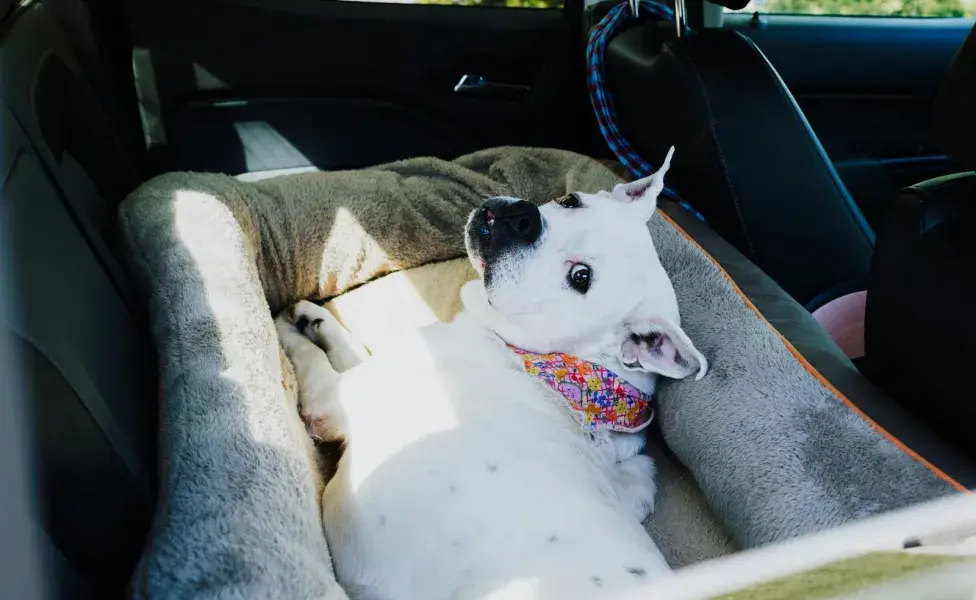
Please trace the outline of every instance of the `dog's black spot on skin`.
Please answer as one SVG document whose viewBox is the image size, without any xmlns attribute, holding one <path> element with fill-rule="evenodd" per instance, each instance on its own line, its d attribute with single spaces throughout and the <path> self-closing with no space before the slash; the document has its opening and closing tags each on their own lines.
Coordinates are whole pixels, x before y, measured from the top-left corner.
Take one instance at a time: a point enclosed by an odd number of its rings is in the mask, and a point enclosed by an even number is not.
<svg viewBox="0 0 976 600">
<path fill-rule="evenodd" d="M 555 543 L 559 541 L 559 537 L 556 535 L 552 535 L 547 538 L 548 543 Z"/>
<path fill-rule="evenodd" d="M 319 326 L 323 321 L 323 319 L 321 318 L 316 318 L 311 324 L 313 328 L 315 328 Z"/>
<path fill-rule="evenodd" d="M 493 473 L 497 472 L 499 467 L 495 464 L 488 464 L 487 467 L 488 472 Z"/>
<path fill-rule="evenodd" d="M 451 546 L 455 548 L 459 548 L 463 545 L 463 541 L 460 539 L 456 539 L 452 541 Z"/>
<path fill-rule="evenodd" d="M 386 523 L 386 517 L 381 515 L 379 518 L 379 526 L 381 529 L 385 527 Z"/>
<path fill-rule="evenodd" d="M 627 567 L 626 570 L 632 575 L 637 578 L 642 578 L 646 576 L 647 572 L 645 569 L 637 567 Z"/>
<path fill-rule="evenodd" d="M 450 484 L 448 488 L 449 492 L 452 493 L 452 494 L 457 492 L 457 488 L 454 484 Z"/>
<path fill-rule="evenodd" d="M 304 333 L 308 325 L 309 321 L 306 316 L 300 316 L 295 323 L 295 327 L 301 332 Z"/>
<path fill-rule="evenodd" d="M 683 357 L 682 357 L 678 351 L 675 351 L 674 356 L 674 361 L 678 366 L 683 368 L 688 366 L 688 361 Z"/>
<path fill-rule="evenodd" d="M 602 587 L 603 585 L 603 579 L 597 576 L 593 576 L 590 578 L 593 585 L 597 587 Z"/>
</svg>

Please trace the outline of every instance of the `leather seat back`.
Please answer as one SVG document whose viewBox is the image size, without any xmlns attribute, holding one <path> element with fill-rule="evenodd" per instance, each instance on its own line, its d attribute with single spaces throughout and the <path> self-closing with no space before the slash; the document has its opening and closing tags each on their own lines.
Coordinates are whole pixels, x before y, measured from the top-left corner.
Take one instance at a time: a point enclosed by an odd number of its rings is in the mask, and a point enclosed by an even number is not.
<svg viewBox="0 0 976 600">
<path fill-rule="evenodd" d="M 24 382 L 23 408 L 31 445 L 33 526 L 44 551 L 45 580 L 52 585 L 52 598 L 121 598 L 142 549 L 153 515 L 156 493 L 157 363 L 145 325 L 144 308 L 112 243 L 117 205 L 140 179 L 129 149 L 120 139 L 113 112 L 102 105 L 97 77 L 90 73 L 58 16 L 85 14 L 81 5 L 68 12 L 67 0 L 21 4 L 3 24 L 0 41 L 0 204 L 4 270 L 0 288 L 5 305 L 0 317 L 0 340 L 17 357 L 17 372 Z M 21 398 L 1 398 L 18 405 Z"/>
<path fill-rule="evenodd" d="M 878 228 L 878 241 L 868 285 L 865 330 L 865 373 L 896 401 L 972 457 L 976 459 L 976 438 L 972 433 L 972 425 L 976 420 L 976 409 L 967 375 L 976 356 L 976 322 L 968 312 L 976 298 L 976 248 L 971 239 L 976 220 L 976 174 L 965 173 L 924 182 L 907 189 L 892 203 Z"/>
<path fill-rule="evenodd" d="M 976 457 L 976 439 L 971 432 L 976 410 L 967 376 L 976 358 L 976 323 L 968 312 L 976 298 L 976 247 L 971 239 L 976 220 L 976 172 L 965 172 L 911 185 L 889 206 L 878 230 L 878 240 L 869 278 L 865 328 L 865 365 L 868 376 L 903 406 L 972 457 Z M 943 148 L 951 158 L 976 170 L 976 33 L 971 33 L 954 60 L 939 95 L 936 120 Z"/>
<path fill-rule="evenodd" d="M 677 148 L 668 183 L 703 214 L 714 229 L 744 253 L 801 303 L 828 289 L 866 276 L 873 245 L 873 234 L 842 182 L 788 89 L 760 50 L 749 40 L 737 32 L 714 30 L 675 38 L 671 26 L 647 23 L 620 32 L 608 45 L 605 61 L 605 76 L 617 110 L 620 128 L 637 151 L 652 164 L 664 157 L 669 145 Z"/>
<path fill-rule="evenodd" d="M 975 26 L 958 51 L 949 70 L 940 88 L 936 111 L 936 129 L 942 149 L 951 158 L 970 168 L 976 169 L 976 28 Z"/>
</svg>

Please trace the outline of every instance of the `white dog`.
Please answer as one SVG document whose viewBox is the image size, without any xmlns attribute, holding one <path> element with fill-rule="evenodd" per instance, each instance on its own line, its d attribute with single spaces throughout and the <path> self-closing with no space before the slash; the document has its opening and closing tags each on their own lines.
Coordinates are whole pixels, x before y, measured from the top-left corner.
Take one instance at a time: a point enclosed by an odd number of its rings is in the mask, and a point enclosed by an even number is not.
<svg viewBox="0 0 976 600">
<path fill-rule="evenodd" d="M 674 378 L 703 377 L 708 364 L 681 329 L 674 289 L 660 263 L 647 227 L 672 153 L 656 175 L 594 195 L 571 194 L 540 207 L 512 198 L 492 198 L 471 214 L 466 231 L 467 254 L 482 277 L 462 288 L 463 311 L 452 323 L 431 325 L 363 363 L 366 353 L 324 308 L 302 301 L 278 317 L 279 337 L 298 374 L 302 413 L 312 432 L 326 440 L 344 439 L 344 453 L 323 495 L 323 520 L 339 581 L 354 600 L 430 600 L 504 598 L 560 599 L 615 597 L 671 570 L 641 524 L 654 508 L 654 467 L 638 432 L 653 415 L 647 403 L 658 374 Z M 619 394 L 606 403 L 608 389 Z"/>
</svg>

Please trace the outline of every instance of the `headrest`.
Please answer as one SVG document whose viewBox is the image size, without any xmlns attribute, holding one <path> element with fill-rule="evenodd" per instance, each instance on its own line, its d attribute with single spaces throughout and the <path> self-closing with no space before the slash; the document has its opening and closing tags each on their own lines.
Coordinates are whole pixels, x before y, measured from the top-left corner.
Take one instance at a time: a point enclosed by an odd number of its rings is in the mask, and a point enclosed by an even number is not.
<svg viewBox="0 0 976 600">
<path fill-rule="evenodd" d="M 711 2 L 718 5 L 722 6 L 731 10 L 740 10 L 746 7 L 750 0 L 708 0 Z"/>
<path fill-rule="evenodd" d="M 951 158 L 962 163 L 969 169 L 976 169 L 976 33 L 973 29 L 959 50 L 940 89 L 936 109 L 936 127 L 943 151 Z"/>
<path fill-rule="evenodd" d="M 726 8 L 730 10 L 741 10 L 749 4 L 749 0 L 707 0 L 713 4 L 717 4 Z M 693 2 L 696 0 L 690 0 Z M 703 2 L 706 0 L 702 0 Z"/>
</svg>

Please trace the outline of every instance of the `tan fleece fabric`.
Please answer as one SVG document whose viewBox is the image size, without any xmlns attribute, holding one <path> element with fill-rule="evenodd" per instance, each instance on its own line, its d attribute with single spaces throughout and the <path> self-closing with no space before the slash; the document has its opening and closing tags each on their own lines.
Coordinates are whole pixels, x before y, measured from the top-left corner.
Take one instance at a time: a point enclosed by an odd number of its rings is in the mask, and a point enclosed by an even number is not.
<svg viewBox="0 0 976 600">
<path fill-rule="evenodd" d="M 573 190 L 609 187 L 620 181 L 611 171 L 587 157 L 563 151 L 522 148 L 513 153 L 503 148 L 471 154 L 451 162 L 430 158 L 420 158 L 362 171 L 302 173 L 249 184 L 221 175 L 178 173 L 166 174 L 145 184 L 137 194 L 145 195 L 153 190 L 185 189 L 219 198 L 229 208 L 254 246 L 262 286 L 273 314 L 295 300 L 306 298 L 330 298 L 387 273 L 462 256 L 464 251 L 460 229 L 472 207 L 492 195 L 510 195 L 541 202 Z"/>
<path fill-rule="evenodd" d="M 888 599 L 927 598 L 970 600 L 976 589 L 976 561 L 949 555 L 918 555 L 905 552 L 875 552 L 834 563 L 725 595 L 715 597 L 711 600 L 806 600 L 840 598 L 884 598 Z"/>
<path fill-rule="evenodd" d="M 376 349 L 403 331 L 422 327 L 434 322 L 451 320 L 461 308 L 459 292 L 462 285 L 477 276 L 467 259 L 455 259 L 406 270 L 386 276 L 335 298 L 326 305 L 366 348 Z M 672 567 L 678 568 L 734 552 L 736 548 L 712 513 L 689 471 L 665 454 L 659 436 L 652 436 L 647 453 L 654 458 L 658 469 L 658 493 L 655 510 L 644 525 Z"/>
</svg>

